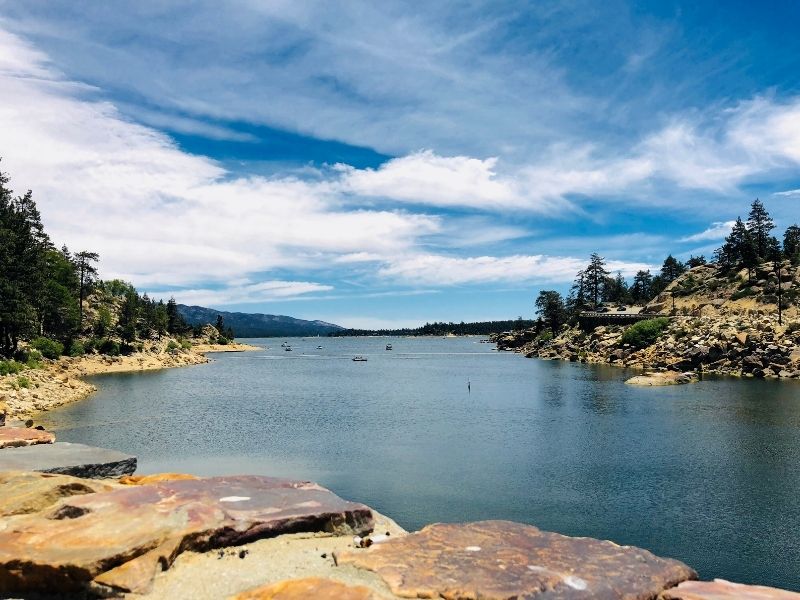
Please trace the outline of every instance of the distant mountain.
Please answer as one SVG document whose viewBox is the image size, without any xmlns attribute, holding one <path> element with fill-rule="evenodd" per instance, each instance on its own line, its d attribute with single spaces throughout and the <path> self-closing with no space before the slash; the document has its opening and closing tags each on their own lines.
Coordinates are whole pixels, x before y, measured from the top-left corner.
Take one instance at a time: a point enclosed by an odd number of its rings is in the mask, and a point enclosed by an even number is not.
<svg viewBox="0 0 800 600">
<path fill-rule="evenodd" d="M 317 320 L 313 321 L 299 319 L 287 316 L 253 313 L 228 312 L 197 306 L 190 306 L 178 304 L 178 310 L 185 320 L 192 325 L 215 324 L 218 315 L 222 315 L 225 325 L 232 328 L 236 338 L 259 337 L 280 337 L 325 335 L 343 330 L 341 326 Z"/>
</svg>

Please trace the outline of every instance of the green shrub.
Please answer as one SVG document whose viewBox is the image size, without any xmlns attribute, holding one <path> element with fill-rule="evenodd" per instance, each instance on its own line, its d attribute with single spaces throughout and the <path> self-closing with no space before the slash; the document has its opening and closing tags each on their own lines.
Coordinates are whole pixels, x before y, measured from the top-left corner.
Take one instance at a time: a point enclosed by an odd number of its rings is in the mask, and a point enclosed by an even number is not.
<svg viewBox="0 0 800 600">
<path fill-rule="evenodd" d="M 31 382 L 29 378 L 24 376 L 18 376 L 16 381 L 18 389 L 19 388 L 28 388 L 31 386 Z"/>
<path fill-rule="evenodd" d="M 64 353 L 64 346 L 60 342 L 44 337 L 37 337 L 29 344 L 32 348 L 40 352 L 43 357 L 50 359 L 56 359 Z"/>
<path fill-rule="evenodd" d="M 546 330 L 539 334 L 537 337 L 540 341 L 544 342 L 548 342 L 552 340 L 554 336 L 550 330 Z"/>
<path fill-rule="evenodd" d="M 108 339 L 103 339 L 98 346 L 98 350 L 101 354 L 105 354 L 111 356 L 116 356 L 120 355 L 121 351 L 120 344 L 114 340 Z"/>
<path fill-rule="evenodd" d="M 167 345 L 166 350 L 167 352 L 171 352 L 181 348 L 181 344 L 173 340 L 170 340 Z"/>
<path fill-rule="evenodd" d="M 183 339 L 185 340 L 181 340 L 180 344 L 183 349 L 187 350 L 191 349 L 192 345 L 190 341 Z"/>
<path fill-rule="evenodd" d="M 81 341 L 77 340 L 72 340 L 69 346 L 67 351 L 67 355 L 73 357 L 83 356 L 86 352 L 85 345 Z"/>
<path fill-rule="evenodd" d="M 228 345 L 230 341 L 229 339 L 223 336 L 219 336 L 217 340 L 217 344 L 222 345 Z"/>
<path fill-rule="evenodd" d="M 628 344 L 636 348 L 643 348 L 653 344 L 669 325 L 669 318 L 660 317 L 662 318 L 651 319 L 640 321 L 629 327 L 624 331 L 621 339 L 621 343 Z"/>
<path fill-rule="evenodd" d="M 0 360 L 0 376 L 18 373 L 26 368 L 26 365 L 15 360 Z"/>
<path fill-rule="evenodd" d="M 731 300 L 737 300 L 746 297 L 751 296 L 757 294 L 752 289 L 752 288 L 748 286 L 736 292 L 731 295 Z"/>
</svg>

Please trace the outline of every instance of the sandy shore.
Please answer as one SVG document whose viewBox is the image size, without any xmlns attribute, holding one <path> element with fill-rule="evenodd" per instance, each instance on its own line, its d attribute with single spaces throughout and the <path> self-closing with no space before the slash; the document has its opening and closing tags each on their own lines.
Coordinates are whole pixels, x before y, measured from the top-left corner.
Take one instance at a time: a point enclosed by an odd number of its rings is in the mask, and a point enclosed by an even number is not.
<svg viewBox="0 0 800 600">
<path fill-rule="evenodd" d="M 17 374 L 0 377 L 0 401 L 8 406 L 8 420 L 22 420 L 32 417 L 37 413 L 53 409 L 59 406 L 84 399 L 98 388 L 83 379 L 88 376 L 102 374 L 164 369 L 205 363 L 210 360 L 205 354 L 215 352 L 238 352 L 259 350 L 259 347 L 246 344 L 235 343 L 227 345 L 199 344 L 188 349 L 164 350 L 163 344 L 131 355 L 113 357 L 101 355 L 95 355 L 72 358 L 64 357 L 56 361 L 47 361 L 41 369 L 29 369 Z"/>
</svg>

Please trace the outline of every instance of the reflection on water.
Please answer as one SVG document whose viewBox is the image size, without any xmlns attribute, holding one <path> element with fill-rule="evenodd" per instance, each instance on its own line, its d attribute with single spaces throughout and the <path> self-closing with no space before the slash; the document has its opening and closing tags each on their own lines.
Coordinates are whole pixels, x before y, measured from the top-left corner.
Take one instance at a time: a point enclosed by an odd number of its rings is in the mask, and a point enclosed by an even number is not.
<svg viewBox="0 0 800 600">
<path fill-rule="evenodd" d="M 623 385 L 628 373 L 615 368 L 533 360 L 497 353 L 475 339 L 391 339 L 395 351 L 385 352 L 386 338 L 292 339 L 293 353 L 284 353 L 279 340 L 261 340 L 264 352 L 216 355 L 213 364 L 149 373 L 96 377 L 100 390 L 92 399 L 49 413 L 44 424 L 56 427 L 60 439 L 118 448 L 140 456 L 140 472 L 183 470 L 202 474 L 255 473 L 315 479 L 346 497 L 366 502 L 412 529 L 429 522 L 504 518 L 532 523 L 545 529 L 611 539 L 684 560 L 705 576 L 800 589 L 800 451 L 800 386 L 790 383 L 707 378 L 697 385 L 643 388 Z M 350 360 L 356 353 L 369 358 L 364 364 Z"/>
</svg>

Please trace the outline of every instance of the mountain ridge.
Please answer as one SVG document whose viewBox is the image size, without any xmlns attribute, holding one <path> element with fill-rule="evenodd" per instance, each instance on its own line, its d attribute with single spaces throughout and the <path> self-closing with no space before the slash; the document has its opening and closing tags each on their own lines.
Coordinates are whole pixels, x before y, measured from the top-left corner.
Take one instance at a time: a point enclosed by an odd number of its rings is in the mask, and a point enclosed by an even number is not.
<svg viewBox="0 0 800 600">
<path fill-rule="evenodd" d="M 280 315 L 226 311 L 193 305 L 177 304 L 178 311 L 187 323 L 193 325 L 212 324 L 216 321 L 218 314 L 222 316 L 226 325 L 232 328 L 237 338 L 301 336 L 324 335 L 343 330 L 342 326 L 320 320 L 310 320 L 300 319 L 286 315 Z"/>
</svg>

